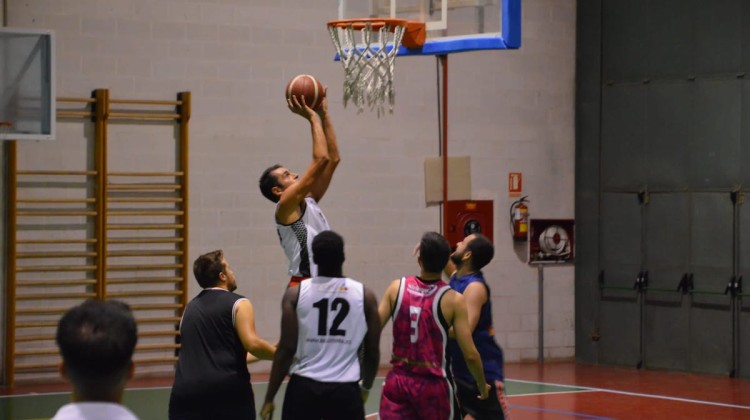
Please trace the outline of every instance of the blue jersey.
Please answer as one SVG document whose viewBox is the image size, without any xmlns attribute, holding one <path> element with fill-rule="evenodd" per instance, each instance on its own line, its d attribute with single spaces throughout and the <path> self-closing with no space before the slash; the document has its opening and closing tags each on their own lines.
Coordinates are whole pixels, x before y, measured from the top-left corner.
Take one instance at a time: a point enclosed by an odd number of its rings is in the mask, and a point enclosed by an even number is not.
<svg viewBox="0 0 750 420">
<path fill-rule="evenodd" d="M 486 288 L 488 298 L 481 308 L 478 322 L 472 334 L 473 340 L 482 360 L 486 380 L 490 383 L 496 380 L 504 381 L 503 366 L 504 362 L 502 349 L 494 339 L 494 329 L 492 323 L 492 307 L 490 297 L 490 291 L 481 272 L 477 272 L 458 278 L 455 273 L 450 280 L 450 287 L 454 290 L 463 294 L 470 283 L 479 282 Z M 456 378 L 472 383 L 474 380 L 468 369 L 459 346 L 455 338 L 448 341 L 448 353 L 451 358 L 451 366 L 453 374 Z"/>
</svg>

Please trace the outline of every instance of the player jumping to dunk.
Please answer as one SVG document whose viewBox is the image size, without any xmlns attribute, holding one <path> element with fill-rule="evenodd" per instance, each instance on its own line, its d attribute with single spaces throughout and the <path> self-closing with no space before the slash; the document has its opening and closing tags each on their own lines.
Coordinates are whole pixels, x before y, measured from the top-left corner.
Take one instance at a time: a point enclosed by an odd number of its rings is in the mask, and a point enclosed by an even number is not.
<svg viewBox="0 0 750 420">
<path fill-rule="evenodd" d="M 466 362 L 480 393 L 478 399 L 487 399 L 490 386 L 486 383 L 480 356 L 473 342 L 468 322 L 467 308 L 463 295 L 452 290 L 441 278 L 441 272 L 447 263 L 451 252 L 449 243 L 443 236 L 435 232 L 428 232 L 423 235 L 418 248 L 418 260 L 421 270 L 420 275 L 402 278 L 392 281 L 379 305 L 381 325 L 385 325 L 389 319 L 393 318 L 393 348 L 391 362 L 393 368 L 388 374 L 382 391 L 379 416 L 384 420 L 430 418 L 438 420 L 451 420 L 457 415 L 452 387 L 447 373 L 448 369 L 445 350 L 451 325 Z"/>
<path fill-rule="evenodd" d="M 331 229 L 318 204 L 327 190 L 334 172 L 340 161 L 334 128 L 328 111 L 327 100 L 324 98 L 317 112 L 306 105 L 302 99 L 292 96 L 287 102 L 290 110 L 308 120 L 311 127 L 313 146 L 313 160 L 301 176 L 278 164 L 271 166 L 264 171 L 259 181 L 259 186 L 263 195 L 276 204 L 275 221 L 281 245 L 289 261 L 290 287 L 298 284 L 302 280 L 317 275 L 317 269 L 311 254 L 311 245 L 314 237 L 320 232 Z"/>
</svg>

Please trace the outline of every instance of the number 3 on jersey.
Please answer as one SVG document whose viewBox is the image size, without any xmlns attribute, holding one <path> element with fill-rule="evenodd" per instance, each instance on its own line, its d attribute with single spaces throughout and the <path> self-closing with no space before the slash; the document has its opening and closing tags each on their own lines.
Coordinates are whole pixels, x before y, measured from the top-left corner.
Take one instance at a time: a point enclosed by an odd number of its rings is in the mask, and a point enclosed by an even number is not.
<svg viewBox="0 0 750 420">
<path fill-rule="evenodd" d="M 417 306 L 409 306 L 410 314 L 410 324 L 412 332 L 410 336 L 410 343 L 416 343 L 418 339 L 419 335 L 418 328 L 418 322 L 422 308 Z"/>
<path fill-rule="evenodd" d="M 347 331 L 339 328 L 339 327 L 348 314 L 350 309 L 349 302 L 342 298 L 334 298 L 330 307 L 331 312 L 337 312 L 329 331 L 327 331 L 329 306 L 329 299 L 325 298 L 315 302 L 312 306 L 319 310 L 318 327 L 318 336 L 324 336 L 328 335 L 335 336 L 345 336 Z"/>
</svg>

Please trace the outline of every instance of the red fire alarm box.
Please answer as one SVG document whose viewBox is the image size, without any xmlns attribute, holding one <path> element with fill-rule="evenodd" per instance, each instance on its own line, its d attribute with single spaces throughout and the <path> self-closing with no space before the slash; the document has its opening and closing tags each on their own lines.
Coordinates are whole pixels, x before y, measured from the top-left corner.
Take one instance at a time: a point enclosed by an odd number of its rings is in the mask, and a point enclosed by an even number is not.
<svg viewBox="0 0 750 420">
<path fill-rule="evenodd" d="M 487 237 L 490 241 L 493 241 L 493 200 L 457 200 L 446 202 L 444 214 L 445 225 L 444 234 L 448 240 L 452 248 L 467 236 L 474 233 L 480 233 Z"/>
</svg>

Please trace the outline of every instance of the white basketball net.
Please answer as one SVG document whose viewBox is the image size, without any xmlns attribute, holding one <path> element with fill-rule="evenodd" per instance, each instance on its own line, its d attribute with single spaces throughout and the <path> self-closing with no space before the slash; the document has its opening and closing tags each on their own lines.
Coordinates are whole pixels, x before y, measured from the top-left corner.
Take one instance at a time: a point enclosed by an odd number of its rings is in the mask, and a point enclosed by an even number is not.
<svg viewBox="0 0 750 420">
<path fill-rule="evenodd" d="M 395 59 L 405 31 L 405 26 L 396 26 L 390 29 L 387 25 L 374 30 L 371 23 L 367 23 L 362 29 L 355 29 L 351 24 L 345 27 L 329 26 L 330 36 L 345 70 L 344 93 L 344 107 L 348 102 L 350 98 L 358 108 L 358 112 L 362 112 L 365 106 L 377 110 L 379 118 L 383 113 L 387 102 L 389 110 L 392 114 L 395 97 L 394 93 L 393 78 Z M 356 42 L 355 31 L 360 33 L 360 44 Z"/>
</svg>

